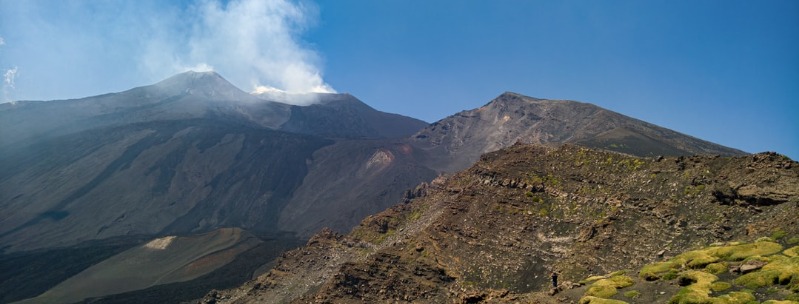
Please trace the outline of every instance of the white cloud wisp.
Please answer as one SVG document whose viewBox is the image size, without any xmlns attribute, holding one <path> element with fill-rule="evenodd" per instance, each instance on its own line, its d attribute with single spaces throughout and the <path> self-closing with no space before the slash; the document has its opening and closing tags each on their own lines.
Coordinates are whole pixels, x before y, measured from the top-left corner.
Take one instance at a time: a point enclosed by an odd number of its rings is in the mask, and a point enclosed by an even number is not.
<svg viewBox="0 0 799 304">
<path fill-rule="evenodd" d="M 298 38 L 302 31 L 311 23 L 315 13 L 312 8 L 283 0 L 239 0 L 223 4 L 217 1 L 205 1 L 183 13 L 195 16 L 189 27 L 188 34 L 182 42 L 178 32 L 156 38 L 149 42 L 143 61 L 144 66 L 159 74 L 165 65 L 173 69 L 170 73 L 192 70 L 215 70 L 243 89 L 255 92 L 266 88 L 286 92 L 289 97 L 293 95 L 304 96 L 308 93 L 329 93 L 336 92 L 323 80 L 319 67 L 319 57 L 314 51 L 302 46 Z M 283 101 L 291 103 L 306 104 L 314 101 L 304 98 L 289 98 Z M 170 64 L 162 64 L 171 60 Z"/>
</svg>

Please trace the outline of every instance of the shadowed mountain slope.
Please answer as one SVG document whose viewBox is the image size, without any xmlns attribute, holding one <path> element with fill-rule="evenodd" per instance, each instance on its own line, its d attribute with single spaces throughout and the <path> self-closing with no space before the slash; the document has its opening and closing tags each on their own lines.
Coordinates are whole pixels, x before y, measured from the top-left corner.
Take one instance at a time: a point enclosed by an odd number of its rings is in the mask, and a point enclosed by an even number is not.
<svg viewBox="0 0 799 304">
<path fill-rule="evenodd" d="M 70 278 L 39 296 L 20 303 L 69 303 L 81 301 L 86 298 L 103 296 L 141 289 L 157 285 L 188 281 L 209 273 L 231 262 L 239 254 L 255 247 L 261 243 L 259 239 L 237 228 L 226 228 L 196 236 L 184 237 L 168 236 L 156 239 L 122 252 L 99 263 Z"/>
<path fill-rule="evenodd" d="M 484 153 L 507 147 L 517 142 L 528 143 L 573 143 L 641 156 L 709 154 L 732 155 L 744 155 L 744 152 L 715 144 L 672 131 L 589 104 L 571 101 L 538 99 L 508 92 L 501 95 L 482 107 L 458 113 L 434 123 L 412 137 L 414 145 L 429 151 L 434 160 L 429 165 L 438 170 L 452 172 L 468 167 Z"/>
<path fill-rule="evenodd" d="M 423 121 L 399 115 L 377 111 L 351 95 L 347 94 L 316 94 L 320 102 L 306 106 L 292 106 L 290 117 L 285 123 L 281 125 L 280 129 L 289 132 L 308 134 L 331 138 L 369 139 L 382 138 L 399 138 L 409 136 L 428 125 Z"/>
<path fill-rule="evenodd" d="M 262 129 L 255 129 L 222 120 L 199 119 L 145 123 L 83 132 L 61 137 L 6 154 L 8 168 L 0 182 L 0 239 L 7 251 L 71 245 L 81 241 L 122 235 L 199 232 L 219 227 L 231 226 L 274 232 L 278 215 L 307 173 L 307 163 L 314 151 L 332 142 L 323 139 Z"/>
<path fill-rule="evenodd" d="M 516 145 L 500 151 L 487 154 L 474 166 L 447 179 L 437 179 L 408 204 L 401 204 L 365 220 L 347 236 L 328 231 L 315 235 L 306 245 L 284 255 L 272 271 L 237 289 L 211 293 L 203 300 L 221 303 L 375 303 L 396 301 L 422 303 L 503 303 L 526 302 L 561 303 L 570 299 L 547 295 L 550 270 L 559 269 L 561 281 L 576 282 L 592 275 L 603 275 L 619 269 L 635 268 L 681 252 L 718 241 L 754 239 L 777 232 L 783 235 L 799 235 L 799 164 L 783 156 L 768 153 L 735 157 L 696 156 L 688 157 L 641 158 L 569 145 L 556 148 L 526 145 Z"/>
</svg>

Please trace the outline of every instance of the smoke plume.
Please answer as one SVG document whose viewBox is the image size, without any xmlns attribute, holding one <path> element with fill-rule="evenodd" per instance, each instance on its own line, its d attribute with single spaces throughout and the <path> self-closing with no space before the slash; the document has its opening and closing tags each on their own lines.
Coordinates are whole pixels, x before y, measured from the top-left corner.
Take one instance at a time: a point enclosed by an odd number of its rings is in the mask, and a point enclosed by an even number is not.
<svg viewBox="0 0 799 304">
<path fill-rule="evenodd" d="M 5 70 L 3 74 L 3 102 L 12 102 L 13 100 L 10 95 L 10 92 L 15 89 L 15 81 L 18 69 L 17 67 L 16 67 Z"/>
<path fill-rule="evenodd" d="M 0 72 L 15 66 L 25 71 L 25 77 L 16 81 L 15 95 L 23 99 L 49 99 L 74 98 L 124 90 L 133 86 L 150 84 L 187 70 L 204 71 L 214 70 L 245 91 L 278 91 L 289 97 L 285 102 L 309 103 L 307 92 L 335 92 L 322 78 L 322 58 L 301 36 L 318 20 L 318 8 L 307 0 L 200 0 L 178 1 L 145 0 L 137 1 L 60 1 L 30 0 L 25 1 L 0 1 L 0 32 L 7 33 L 0 40 L 0 46 L 13 39 L 14 43 L 3 46 L 0 58 Z M 16 72 L 5 71 L 4 90 L 11 88 Z"/>
<path fill-rule="evenodd" d="M 190 28 L 185 40 L 181 41 L 179 32 L 149 40 L 143 62 L 145 67 L 157 73 L 163 70 L 164 62 L 170 62 L 172 73 L 190 70 L 215 70 L 243 89 L 257 92 L 266 90 L 286 92 L 288 97 L 296 94 L 298 98 L 289 98 L 285 101 L 296 103 L 308 103 L 313 101 L 301 97 L 310 92 L 325 93 L 335 91 L 324 82 L 319 67 L 320 57 L 312 50 L 303 46 L 298 37 L 313 21 L 317 14 L 312 7 L 283 0 L 237 0 L 224 3 L 217 1 L 204 1 L 182 13 L 195 17 L 181 20 L 193 20 L 192 24 L 179 26 L 175 28 Z"/>
</svg>

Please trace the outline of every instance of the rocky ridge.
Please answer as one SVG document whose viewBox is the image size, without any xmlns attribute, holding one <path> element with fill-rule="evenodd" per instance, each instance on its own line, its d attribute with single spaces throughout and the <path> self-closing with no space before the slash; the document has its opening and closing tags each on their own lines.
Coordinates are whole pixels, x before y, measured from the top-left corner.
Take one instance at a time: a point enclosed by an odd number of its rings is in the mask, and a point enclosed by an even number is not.
<svg viewBox="0 0 799 304">
<path fill-rule="evenodd" d="M 448 178 L 440 178 L 408 195 L 409 201 L 366 219 L 347 236 L 326 230 L 312 238 L 306 246 L 286 253 L 278 261 L 274 269 L 239 288 L 210 293 L 202 301 L 208 303 L 351 303 L 374 302 L 465 303 L 509 303 L 529 301 L 543 303 L 576 302 L 581 295 L 548 295 L 549 271 L 558 269 L 566 287 L 588 277 L 641 266 L 719 241 L 752 240 L 776 232 L 799 235 L 799 169 L 796 162 L 773 152 L 735 157 L 705 156 L 643 158 L 571 145 L 556 147 L 516 145 L 504 150 L 484 155 L 477 164 Z"/>
</svg>

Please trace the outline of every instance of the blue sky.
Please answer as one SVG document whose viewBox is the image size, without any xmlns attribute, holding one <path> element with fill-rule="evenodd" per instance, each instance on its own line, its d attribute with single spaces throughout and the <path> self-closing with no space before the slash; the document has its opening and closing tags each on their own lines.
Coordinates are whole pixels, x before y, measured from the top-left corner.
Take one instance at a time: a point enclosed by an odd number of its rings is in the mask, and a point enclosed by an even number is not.
<svg viewBox="0 0 799 304">
<path fill-rule="evenodd" d="M 481 106 L 506 90 L 536 97 L 584 101 L 693 136 L 750 152 L 777 151 L 799 160 L 799 1 L 358 1 L 348 0 L 301 2 L 266 1 L 267 7 L 249 7 L 246 0 L 167 3 L 162 1 L 92 2 L 0 0 L 0 67 L 4 72 L 16 67 L 14 87 L 4 86 L 4 100 L 71 98 L 116 91 L 151 83 L 179 70 L 206 64 L 247 91 L 258 84 L 283 89 L 327 88 L 351 93 L 379 110 L 412 116 L 431 122 L 460 111 Z M 245 39 L 250 34 L 257 43 L 229 48 L 217 47 Z M 249 19 L 239 16 L 254 9 L 264 13 Z M 248 68 L 247 62 L 265 62 L 258 69 Z M 269 26 L 281 30 L 269 32 Z"/>
</svg>

